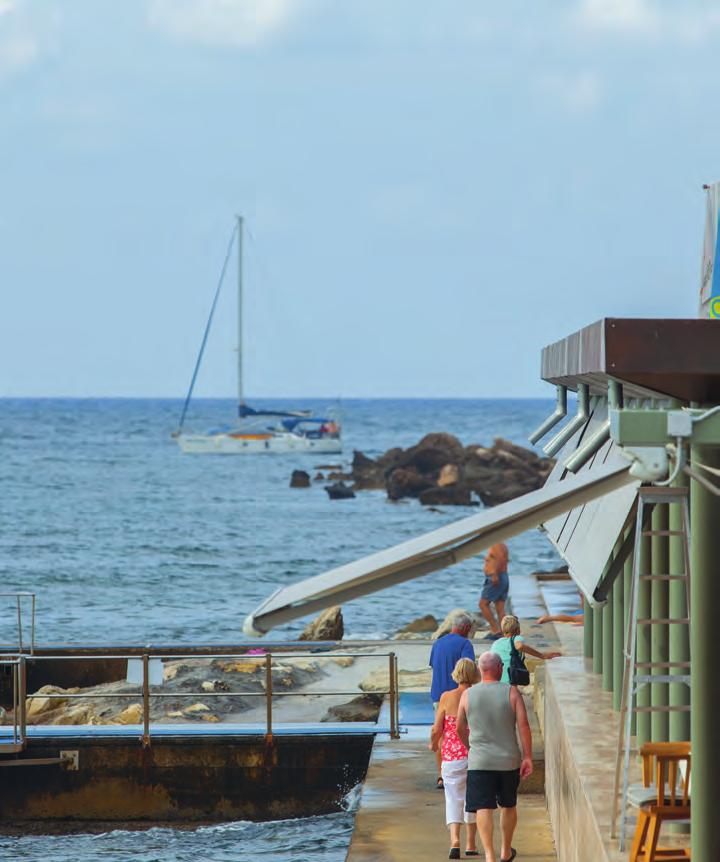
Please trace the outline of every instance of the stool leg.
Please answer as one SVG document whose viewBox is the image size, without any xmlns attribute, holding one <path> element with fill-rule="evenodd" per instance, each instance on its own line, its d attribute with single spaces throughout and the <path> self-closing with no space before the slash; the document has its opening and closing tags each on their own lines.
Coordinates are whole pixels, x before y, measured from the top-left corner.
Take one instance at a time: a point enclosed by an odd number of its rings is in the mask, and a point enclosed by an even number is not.
<svg viewBox="0 0 720 862">
<path fill-rule="evenodd" d="M 630 852 L 629 862 L 638 862 L 638 861 L 643 850 L 649 821 L 648 815 L 641 809 L 638 810 L 638 819 L 635 834 Z"/>
<path fill-rule="evenodd" d="M 661 819 L 655 815 L 650 815 L 649 818 L 647 838 L 645 848 L 644 862 L 656 862 L 655 852 L 657 848 L 659 837 L 661 823 Z"/>
</svg>

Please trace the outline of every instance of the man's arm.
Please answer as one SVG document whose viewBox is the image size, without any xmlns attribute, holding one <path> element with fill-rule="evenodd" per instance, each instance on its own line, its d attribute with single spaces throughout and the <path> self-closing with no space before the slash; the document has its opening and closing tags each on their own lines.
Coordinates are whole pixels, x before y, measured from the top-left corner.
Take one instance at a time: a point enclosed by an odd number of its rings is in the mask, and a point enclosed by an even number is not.
<svg viewBox="0 0 720 862">
<path fill-rule="evenodd" d="M 520 767 L 520 775 L 521 779 L 529 776 L 533 772 L 532 753 L 532 736 L 525 705 L 523 697 L 515 687 L 511 687 L 510 701 L 515 713 L 522 751 L 522 761 Z"/>
<path fill-rule="evenodd" d="M 469 727 L 467 719 L 467 689 L 461 696 L 458 709 L 456 728 L 458 737 L 465 747 L 469 749 Z"/>
<path fill-rule="evenodd" d="M 461 657 L 468 658 L 474 662 L 476 658 L 472 642 L 469 638 L 465 638 L 465 642 L 462 647 L 461 653 Z"/>
</svg>

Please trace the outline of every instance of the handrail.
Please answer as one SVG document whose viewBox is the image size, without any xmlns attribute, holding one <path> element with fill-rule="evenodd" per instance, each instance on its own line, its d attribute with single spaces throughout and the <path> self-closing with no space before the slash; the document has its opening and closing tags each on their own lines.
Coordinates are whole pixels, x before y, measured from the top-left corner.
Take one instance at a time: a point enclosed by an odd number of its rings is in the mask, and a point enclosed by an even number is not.
<svg viewBox="0 0 720 862">
<path fill-rule="evenodd" d="M 26 703 L 25 699 L 26 685 L 25 656 L 20 656 L 14 659 L 0 659 L 0 665 L 12 666 L 12 717 L 13 721 L 12 728 L 12 741 L 8 747 L 8 743 L 2 743 L 0 750 L 4 747 L 6 751 L 10 748 L 14 752 L 20 751 L 25 747 L 26 739 Z"/>
<path fill-rule="evenodd" d="M 231 659 L 256 660 L 259 667 L 265 666 L 265 690 L 252 692 L 238 691 L 199 691 L 155 692 L 151 690 L 150 677 L 150 659 L 159 660 L 197 659 L 197 655 L 177 654 L 165 656 L 152 656 L 147 653 L 142 655 L 142 680 L 139 691 L 124 692 L 52 693 L 27 693 L 24 655 L 11 659 L 0 658 L 0 664 L 17 664 L 17 673 L 14 681 L 16 688 L 13 699 L 13 709 L 14 721 L 20 725 L 23 742 L 25 738 L 26 716 L 26 702 L 37 698 L 69 700 L 74 699 L 82 700 L 142 697 L 142 731 L 141 742 L 144 748 L 151 745 L 151 723 L 150 710 L 151 698 L 164 699 L 235 697 L 264 697 L 266 701 L 266 739 L 270 745 L 273 739 L 273 697 L 307 696 L 307 692 L 274 690 L 272 676 L 274 655 L 270 652 L 257 655 L 237 653 L 200 657 L 204 659 L 226 658 Z M 399 703 L 398 660 L 395 652 L 383 653 L 368 652 L 364 654 L 352 653 L 333 653 L 281 654 L 281 663 L 289 663 L 294 659 L 311 657 L 317 659 L 350 656 L 355 659 L 388 658 L 389 688 L 366 693 L 389 696 L 390 734 L 392 738 L 399 738 Z M 362 691 L 323 690 L 312 692 L 312 696 L 358 696 Z M 42 656 L 42 661 L 53 660 L 67 660 L 70 656 Z M 102 660 L 104 656 L 82 656 L 71 658 L 85 660 Z M 137 660 L 138 655 L 111 657 L 120 660 Z"/>
<path fill-rule="evenodd" d="M 22 614 L 21 598 L 31 598 L 31 630 L 30 653 L 33 656 L 35 647 L 35 629 L 36 607 L 36 592 L 18 591 L 16 592 L 0 592 L 0 598 L 16 598 L 16 605 L 19 653 L 24 653 Z"/>
</svg>

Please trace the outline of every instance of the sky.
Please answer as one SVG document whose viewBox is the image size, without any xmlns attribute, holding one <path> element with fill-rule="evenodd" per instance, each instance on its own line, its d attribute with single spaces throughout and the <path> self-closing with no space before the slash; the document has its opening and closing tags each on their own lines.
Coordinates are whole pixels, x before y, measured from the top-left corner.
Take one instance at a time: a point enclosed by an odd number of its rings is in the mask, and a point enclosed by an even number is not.
<svg viewBox="0 0 720 862">
<path fill-rule="evenodd" d="M 717 109 L 719 3 L 644 0 L 540 0 L 533 2 L 386 0 L 0 0 L 0 396 L 184 396 L 236 213 L 245 216 L 244 385 L 249 397 L 533 397 L 553 394 L 538 377 L 541 347 L 603 316 L 696 316 L 705 203 L 701 184 L 720 179 L 720 116 Z M 199 396 L 231 396 L 235 393 L 236 300 L 234 262 L 223 290 L 197 389 Z"/>
</svg>

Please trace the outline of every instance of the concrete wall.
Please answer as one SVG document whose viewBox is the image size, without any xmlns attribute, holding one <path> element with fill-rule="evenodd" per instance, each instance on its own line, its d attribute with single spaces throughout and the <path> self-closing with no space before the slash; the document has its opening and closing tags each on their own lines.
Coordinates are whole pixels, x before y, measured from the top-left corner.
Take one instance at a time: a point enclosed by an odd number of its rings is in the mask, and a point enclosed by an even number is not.
<svg viewBox="0 0 720 862">
<path fill-rule="evenodd" d="M 272 745 L 266 745 L 264 737 L 215 737 L 156 740 L 149 749 L 143 749 L 137 740 L 89 740 L 80 736 L 47 743 L 34 742 L 24 758 L 57 757 L 59 750 L 78 750 L 79 768 L 74 772 L 56 765 L 0 767 L 0 822 L 7 824 L 20 821 L 167 821 L 260 820 L 317 815 L 339 810 L 344 795 L 365 777 L 374 735 L 351 736 L 297 736 L 275 737 Z"/>
<path fill-rule="evenodd" d="M 617 714 L 613 712 L 611 696 L 601 690 L 601 680 L 589 671 L 583 659 L 573 657 L 553 660 L 540 672 L 539 681 L 543 687 L 546 797 L 556 845 L 559 862 L 605 862 L 626 859 L 609 839 L 609 831 L 617 738 Z"/>
</svg>

